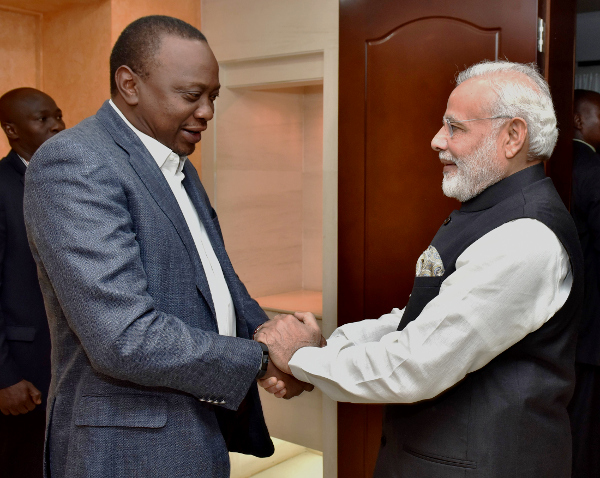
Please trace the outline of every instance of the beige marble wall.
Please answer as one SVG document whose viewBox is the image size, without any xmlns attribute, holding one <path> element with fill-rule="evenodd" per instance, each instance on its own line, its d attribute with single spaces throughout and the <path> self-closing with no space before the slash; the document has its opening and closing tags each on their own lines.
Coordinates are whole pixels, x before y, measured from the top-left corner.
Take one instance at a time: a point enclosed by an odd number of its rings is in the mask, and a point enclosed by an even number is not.
<svg viewBox="0 0 600 478">
<path fill-rule="evenodd" d="M 0 96 L 10 90 L 20 87 L 29 87 L 40 88 L 38 70 L 38 64 L 40 56 L 40 51 L 38 39 L 38 32 L 40 21 L 40 15 L 30 14 L 13 11 L 0 6 L 0 57 L 2 64 L 0 71 Z M 0 158 L 4 157 L 11 149 L 4 133 L 0 131 Z"/>
<path fill-rule="evenodd" d="M 216 188 L 215 201 L 228 251 L 237 272 L 254 297 L 301 289 L 303 285 L 304 202 L 305 96 L 303 87 L 288 89 L 255 91 L 247 90 L 225 90 L 218 101 L 218 131 L 216 137 L 218 156 L 216 167 Z"/>
<path fill-rule="evenodd" d="M 225 89 L 218 101 L 218 129 L 216 140 L 218 155 L 214 201 L 218 211 L 228 252 L 237 271 L 253 296 L 258 297 L 302 289 L 321 290 L 322 286 L 322 108 L 323 98 L 321 85 L 258 91 Z"/>
<path fill-rule="evenodd" d="M 323 161 L 323 86 L 304 87 L 304 138 L 302 202 L 302 215 L 303 250 L 302 259 L 303 289 L 321 291 L 323 286 Z"/>
<path fill-rule="evenodd" d="M 77 5 L 44 14 L 42 24 L 43 66 L 43 90 L 55 99 L 56 103 L 63 110 L 66 127 L 71 127 L 90 115 L 94 114 L 109 96 L 109 56 L 111 47 L 110 40 L 110 2 L 106 0 L 98 3 Z"/>
</svg>

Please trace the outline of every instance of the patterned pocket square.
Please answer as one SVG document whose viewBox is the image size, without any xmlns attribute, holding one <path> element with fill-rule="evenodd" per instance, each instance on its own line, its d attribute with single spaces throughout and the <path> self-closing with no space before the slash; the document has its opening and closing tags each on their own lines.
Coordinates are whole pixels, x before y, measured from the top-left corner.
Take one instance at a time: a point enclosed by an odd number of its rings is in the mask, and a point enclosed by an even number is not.
<svg viewBox="0 0 600 478">
<path fill-rule="evenodd" d="M 445 271 L 442 260 L 437 250 L 433 246 L 429 246 L 421 255 L 417 261 L 416 270 L 416 277 L 439 277 L 444 275 Z"/>
</svg>

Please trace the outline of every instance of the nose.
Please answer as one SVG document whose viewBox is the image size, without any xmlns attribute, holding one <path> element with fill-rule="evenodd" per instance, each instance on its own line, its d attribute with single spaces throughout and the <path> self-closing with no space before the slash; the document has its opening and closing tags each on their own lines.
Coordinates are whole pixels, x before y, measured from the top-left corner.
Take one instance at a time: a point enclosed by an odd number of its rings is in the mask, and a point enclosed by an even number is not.
<svg viewBox="0 0 600 478">
<path fill-rule="evenodd" d="M 194 117 L 197 119 L 202 119 L 207 122 L 213 119 L 214 113 L 214 104 L 209 97 L 205 100 L 200 102 L 200 103 L 194 112 Z"/>
<path fill-rule="evenodd" d="M 448 146 L 448 141 L 446 129 L 443 125 L 433 138 L 431 142 L 431 146 L 433 150 L 438 151 L 446 150 Z"/>
<path fill-rule="evenodd" d="M 51 132 L 56 133 L 57 133 L 65 129 L 65 124 L 62 118 L 62 117 L 59 119 L 54 117 L 54 121 L 50 129 Z"/>
</svg>

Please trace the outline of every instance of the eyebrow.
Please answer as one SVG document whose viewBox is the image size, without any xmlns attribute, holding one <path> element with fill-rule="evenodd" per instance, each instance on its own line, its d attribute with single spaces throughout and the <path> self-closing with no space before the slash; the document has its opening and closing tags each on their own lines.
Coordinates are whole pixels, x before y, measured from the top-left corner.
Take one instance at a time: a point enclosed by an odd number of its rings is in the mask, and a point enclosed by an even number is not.
<svg viewBox="0 0 600 478">
<path fill-rule="evenodd" d="M 33 113 L 31 113 L 35 116 L 40 115 L 38 114 L 48 115 L 52 115 L 58 113 L 62 114 L 62 110 L 59 108 L 58 108 L 54 110 L 46 109 L 39 110 Z"/>
<path fill-rule="evenodd" d="M 174 88 L 178 91 L 183 91 L 188 90 L 192 88 L 199 88 L 205 90 L 211 88 L 207 85 L 202 83 L 189 83 L 191 84 L 183 85 Z M 216 87 L 212 88 L 213 90 L 217 90 L 221 88 L 222 87 L 219 83 Z"/>
<path fill-rule="evenodd" d="M 443 120 L 449 120 L 450 122 L 457 123 L 461 123 L 461 120 L 457 119 L 451 115 L 446 116 L 445 114 L 443 117 Z"/>
</svg>

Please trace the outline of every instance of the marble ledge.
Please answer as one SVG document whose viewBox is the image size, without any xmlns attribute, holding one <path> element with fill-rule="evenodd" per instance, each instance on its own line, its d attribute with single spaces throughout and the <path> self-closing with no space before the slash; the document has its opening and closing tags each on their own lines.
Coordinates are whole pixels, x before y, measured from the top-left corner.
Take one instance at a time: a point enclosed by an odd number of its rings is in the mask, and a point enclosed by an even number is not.
<svg viewBox="0 0 600 478">
<path fill-rule="evenodd" d="M 306 290 L 302 289 L 284 293 L 254 298 L 265 311 L 270 312 L 291 314 L 297 311 L 309 311 L 313 313 L 317 319 L 322 319 L 322 308 L 323 310 L 322 291 Z"/>
</svg>

